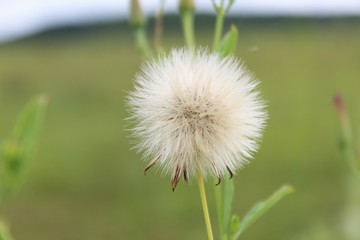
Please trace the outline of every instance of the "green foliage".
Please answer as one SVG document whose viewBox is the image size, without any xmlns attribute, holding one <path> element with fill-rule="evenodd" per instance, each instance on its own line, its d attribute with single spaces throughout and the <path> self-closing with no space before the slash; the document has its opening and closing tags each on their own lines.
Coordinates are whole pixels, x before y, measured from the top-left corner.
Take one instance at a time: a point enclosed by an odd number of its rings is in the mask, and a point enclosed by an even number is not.
<svg viewBox="0 0 360 240">
<path fill-rule="evenodd" d="M 6 224 L 0 220 L 0 240 L 13 240 L 13 238 L 9 232 L 9 230 Z"/>
<path fill-rule="evenodd" d="M 228 55 L 236 52 L 236 48 L 238 39 L 238 31 L 235 25 L 231 25 L 230 29 L 225 35 L 221 41 L 219 46 L 218 51 L 224 54 L 224 55 Z"/>
<path fill-rule="evenodd" d="M 137 46 L 139 50 L 141 55 L 144 57 L 149 57 L 152 55 L 152 51 L 146 34 L 146 20 L 140 5 L 139 0 L 131 0 L 130 3 L 130 24 L 134 31 L 134 34 Z"/>
<path fill-rule="evenodd" d="M 215 188 L 216 199 L 217 207 L 218 219 L 220 226 L 220 234 L 222 239 L 227 239 L 227 235 L 229 227 L 232 208 L 232 204 L 234 195 L 234 187 L 233 180 L 229 180 L 224 182 L 223 185 L 221 185 Z"/>
<path fill-rule="evenodd" d="M 234 185 L 232 180 L 228 181 L 225 181 L 224 188 L 223 210 L 222 217 L 223 215 L 222 224 L 222 228 L 221 232 L 225 234 L 228 230 L 231 216 L 232 209 L 232 205 L 234 194 Z"/>
<path fill-rule="evenodd" d="M 251 208 L 241 221 L 237 215 L 231 215 L 231 207 L 233 199 L 234 194 L 234 190 L 233 181 L 226 181 L 224 185 L 224 193 L 222 198 L 217 197 L 218 207 L 220 207 L 220 211 L 218 208 L 219 220 L 221 229 L 220 230 L 222 240 L 234 240 L 238 239 L 243 232 L 254 223 L 265 213 L 269 210 L 277 203 L 283 198 L 290 193 L 295 192 L 293 188 L 287 185 L 282 187 L 274 193 L 267 199 L 256 204 Z M 219 198 L 221 203 L 219 205 Z"/>
<path fill-rule="evenodd" d="M 235 0 L 226 0 L 228 1 L 222 0 L 220 1 L 212 0 L 212 3 L 214 8 L 218 15 L 223 14 L 221 15 L 226 15 L 230 8 L 233 4 Z"/>
<path fill-rule="evenodd" d="M 35 141 L 44 113 L 46 102 L 46 98 L 43 96 L 39 96 L 30 101 L 23 111 L 20 115 L 16 123 L 11 136 L 3 142 L 1 146 L 0 177 L 0 199 L 6 198 L 10 194 L 17 190 L 17 188 L 21 185 L 25 166 L 32 154 L 34 147 Z"/>
<path fill-rule="evenodd" d="M 237 215 L 233 215 L 231 219 L 229 231 L 229 234 L 228 234 L 230 237 L 235 236 L 235 235 L 239 228 L 241 222 L 239 217 Z"/>
<path fill-rule="evenodd" d="M 269 198 L 254 205 L 245 216 L 239 224 L 237 217 L 234 217 L 233 220 L 234 222 L 230 225 L 234 227 L 230 231 L 234 234 L 230 236 L 230 240 L 235 240 L 249 227 L 265 213 L 269 210 L 284 197 L 289 194 L 295 191 L 292 187 L 285 185 L 278 190 L 272 195 Z"/>
<path fill-rule="evenodd" d="M 146 20 L 144 16 L 140 5 L 139 0 L 131 0 L 130 3 L 130 15 L 129 19 L 130 23 L 133 28 L 144 28 L 146 23 Z"/>
<path fill-rule="evenodd" d="M 340 150 L 348 163 L 349 166 L 353 173 L 360 176 L 360 155 L 357 155 L 358 151 L 355 146 L 355 141 L 354 141 L 352 128 L 345 103 L 341 95 L 335 95 L 333 101 L 334 99 L 334 105 L 337 112 L 340 124 L 339 145 Z"/>
</svg>

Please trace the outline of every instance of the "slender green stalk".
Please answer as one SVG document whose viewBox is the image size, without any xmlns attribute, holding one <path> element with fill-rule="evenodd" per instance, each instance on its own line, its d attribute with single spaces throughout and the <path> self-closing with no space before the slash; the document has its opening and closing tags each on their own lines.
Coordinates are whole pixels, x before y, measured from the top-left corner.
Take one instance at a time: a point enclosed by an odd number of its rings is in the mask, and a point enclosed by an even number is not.
<svg viewBox="0 0 360 240">
<path fill-rule="evenodd" d="M 148 58 L 152 56 L 152 52 L 146 35 L 145 30 L 144 28 L 136 28 L 134 31 L 135 35 L 135 38 L 140 51 L 142 55 L 143 55 Z"/>
<path fill-rule="evenodd" d="M 197 176 L 201 201 L 203 209 L 205 222 L 208 236 L 208 240 L 213 240 L 213 236 L 210 218 L 207 203 L 205 189 L 204 182 L 202 174 L 201 174 L 199 170 L 197 173 Z"/>
<path fill-rule="evenodd" d="M 225 4 L 225 0 L 221 0 L 220 4 L 219 5 L 215 3 L 215 0 L 212 0 L 213 5 L 215 10 L 217 14 L 216 22 L 215 27 L 214 38 L 213 47 L 213 51 L 217 51 L 218 50 L 221 39 L 224 21 L 224 19 L 230 8 L 234 2 L 234 0 L 228 0 L 227 3 L 228 4 Z"/>
<path fill-rule="evenodd" d="M 347 160 L 350 167 L 354 174 L 358 175 L 360 178 L 360 161 L 357 159 L 355 146 L 352 134 L 352 130 L 350 120 L 347 111 L 345 103 L 341 95 L 335 95 L 333 101 L 334 99 L 334 104 L 337 111 L 340 122 L 340 148 L 346 160 Z"/>
<path fill-rule="evenodd" d="M 146 20 L 143 14 L 139 0 L 131 0 L 130 5 L 130 24 L 133 29 L 134 29 L 135 39 L 139 49 L 142 55 L 148 58 L 152 56 L 152 52 L 150 47 L 146 33 Z"/>
<path fill-rule="evenodd" d="M 194 27 L 194 17 L 193 12 L 189 10 L 184 10 L 186 11 L 182 11 L 181 16 L 183 31 L 185 39 L 186 44 L 189 48 L 193 48 L 195 46 Z"/>
<path fill-rule="evenodd" d="M 351 169 L 355 173 L 359 173 L 357 161 L 355 148 L 352 134 L 352 130 L 350 120 L 347 114 L 346 109 L 342 110 L 344 111 L 343 116 L 340 116 L 341 124 L 341 147 L 343 154 L 349 165 Z"/>
<path fill-rule="evenodd" d="M 220 42 L 222 34 L 224 19 L 225 15 L 222 9 L 221 8 L 217 10 L 217 15 L 215 28 L 214 37 L 213 47 L 213 51 L 216 51 L 218 49 Z"/>
<path fill-rule="evenodd" d="M 164 6 L 164 4 L 165 0 L 161 0 L 160 2 L 160 6 L 155 18 L 154 45 L 155 49 L 159 52 L 162 52 L 163 50 L 162 43 L 163 25 Z"/>
</svg>

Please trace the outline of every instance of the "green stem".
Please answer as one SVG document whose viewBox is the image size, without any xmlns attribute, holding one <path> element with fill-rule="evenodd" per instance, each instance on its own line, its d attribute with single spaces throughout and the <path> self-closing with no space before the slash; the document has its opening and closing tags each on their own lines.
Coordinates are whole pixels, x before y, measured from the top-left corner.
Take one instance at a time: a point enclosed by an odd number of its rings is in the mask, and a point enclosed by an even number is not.
<svg viewBox="0 0 360 240">
<path fill-rule="evenodd" d="M 135 32 L 135 37 L 136 41 L 141 53 L 142 54 L 146 57 L 148 58 L 152 56 L 152 52 L 146 35 L 145 31 L 143 27 L 139 27 L 137 28 L 136 28 L 134 32 Z"/>
<path fill-rule="evenodd" d="M 187 10 L 181 13 L 182 24 L 185 40 L 186 44 L 189 48 L 193 48 L 195 46 L 194 27 L 194 20 L 193 11 Z"/>
<path fill-rule="evenodd" d="M 218 48 L 220 43 L 222 32 L 224 20 L 225 15 L 222 8 L 221 8 L 217 10 L 217 15 L 215 29 L 214 38 L 213 47 L 213 51 L 216 51 Z"/>
<path fill-rule="evenodd" d="M 164 4 L 165 0 L 161 0 L 160 2 L 160 6 L 155 18 L 155 27 L 154 40 L 154 44 L 155 48 L 158 52 L 162 52 L 163 50 L 162 43 L 163 25 L 163 24 Z"/>
<path fill-rule="evenodd" d="M 351 124 L 349 118 L 349 117 L 345 108 L 343 105 L 343 109 L 339 110 L 341 129 L 341 149 L 345 158 L 348 162 L 349 165 L 354 174 L 360 174 L 360 165 L 358 165 L 354 141 L 353 140 Z"/>
<path fill-rule="evenodd" d="M 210 218 L 207 203 L 205 189 L 204 182 L 202 174 L 201 174 L 199 170 L 197 173 L 197 176 L 201 201 L 203 209 L 205 222 L 208 236 L 208 240 L 213 240 L 213 236 L 212 231 Z"/>
</svg>

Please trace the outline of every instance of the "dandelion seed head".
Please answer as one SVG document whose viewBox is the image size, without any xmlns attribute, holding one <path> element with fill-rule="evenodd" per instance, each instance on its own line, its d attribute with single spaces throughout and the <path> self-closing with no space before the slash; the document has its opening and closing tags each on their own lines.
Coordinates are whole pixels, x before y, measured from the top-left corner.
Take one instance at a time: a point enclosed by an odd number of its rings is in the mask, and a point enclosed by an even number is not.
<svg viewBox="0 0 360 240">
<path fill-rule="evenodd" d="M 174 188 L 182 175 L 187 180 L 199 170 L 203 176 L 214 175 L 220 179 L 228 172 L 234 173 L 251 159 L 258 147 L 257 143 L 262 134 L 266 118 L 265 105 L 256 88 L 258 83 L 246 69 L 240 60 L 234 57 L 223 57 L 216 53 L 209 53 L 205 48 L 194 52 L 186 49 L 173 49 L 168 56 L 149 61 L 142 65 L 141 70 L 135 77 L 135 89 L 130 94 L 128 100 L 131 113 L 130 119 L 134 122 L 132 133 L 136 140 L 135 148 L 143 152 L 146 159 L 154 159 L 149 166 L 156 164 L 166 173 L 171 175 Z"/>
</svg>

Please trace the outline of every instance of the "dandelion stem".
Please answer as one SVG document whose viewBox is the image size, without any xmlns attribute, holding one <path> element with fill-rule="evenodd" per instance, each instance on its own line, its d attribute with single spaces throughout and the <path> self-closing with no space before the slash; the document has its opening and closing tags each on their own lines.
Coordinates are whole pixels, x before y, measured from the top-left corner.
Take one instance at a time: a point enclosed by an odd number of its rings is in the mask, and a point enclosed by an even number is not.
<svg viewBox="0 0 360 240">
<path fill-rule="evenodd" d="M 200 171 L 197 172 L 197 176 L 198 182 L 200 195 L 203 209 L 205 222 L 207 230 L 208 238 L 209 240 L 213 240 L 213 237 L 211 223 L 208 209 L 206 197 L 204 182 L 203 177 Z"/>
</svg>

